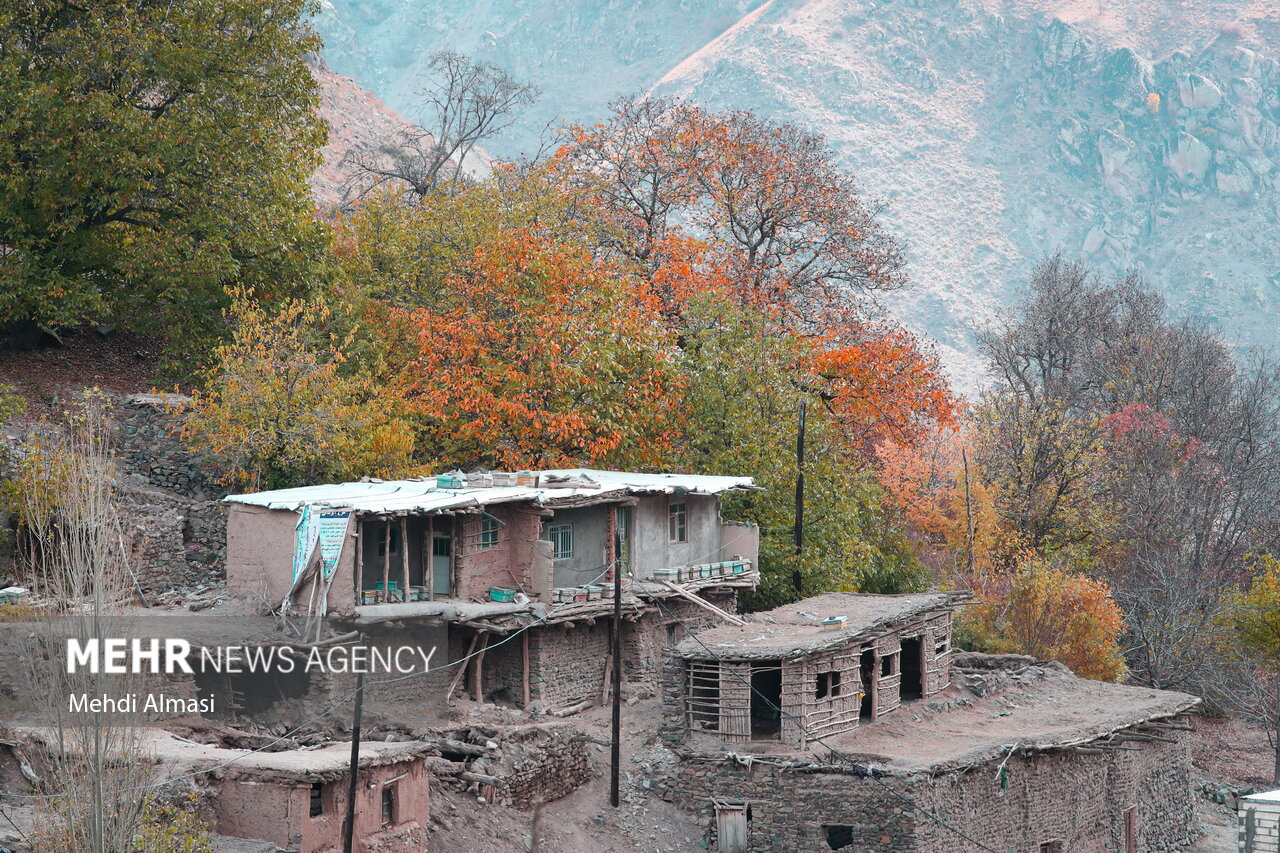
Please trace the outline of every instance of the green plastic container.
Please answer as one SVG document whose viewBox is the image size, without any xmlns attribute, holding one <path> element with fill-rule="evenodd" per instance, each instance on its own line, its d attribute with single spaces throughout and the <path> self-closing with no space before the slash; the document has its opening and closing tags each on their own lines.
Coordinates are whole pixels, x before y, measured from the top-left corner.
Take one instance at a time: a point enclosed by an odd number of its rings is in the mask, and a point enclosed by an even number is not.
<svg viewBox="0 0 1280 853">
<path fill-rule="evenodd" d="M 514 600 L 517 590 L 506 588 L 498 588 L 496 587 L 489 590 L 490 601 L 501 603 L 510 603 Z"/>
</svg>

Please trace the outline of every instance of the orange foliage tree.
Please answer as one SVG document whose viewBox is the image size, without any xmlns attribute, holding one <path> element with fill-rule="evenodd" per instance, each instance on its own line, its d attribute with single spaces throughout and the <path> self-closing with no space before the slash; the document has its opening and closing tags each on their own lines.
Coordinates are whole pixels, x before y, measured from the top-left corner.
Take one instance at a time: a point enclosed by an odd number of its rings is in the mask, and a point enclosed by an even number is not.
<svg viewBox="0 0 1280 853">
<path fill-rule="evenodd" d="M 499 234 L 478 249 L 466 267 L 449 277 L 435 305 L 400 314 L 414 333 L 412 358 L 399 372 L 400 389 L 411 400 L 424 441 L 448 464 L 517 468 L 575 465 L 654 465 L 665 455 L 677 425 L 671 420 L 681 381 L 666 352 L 668 345 L 656 306 L 626 267 L 596 259 L 581 248 L 521 230 Z"/>
<path fill-rule="evenodd" d="M 1118 643 L 1125 621 L 1107 583 L 1047 563 L 1043 558 L 1028 554 L 1011 572 L 986 572 L 975 591 L 976 601 L 961 617 L 961 628 L 977 641 L 973 644 L 991 651 L 1028 654 L 1038 658 L 1059 660 L 1083 677 L 1111 681 L 1121 680 L 1128 672 Z"/>
</svg>

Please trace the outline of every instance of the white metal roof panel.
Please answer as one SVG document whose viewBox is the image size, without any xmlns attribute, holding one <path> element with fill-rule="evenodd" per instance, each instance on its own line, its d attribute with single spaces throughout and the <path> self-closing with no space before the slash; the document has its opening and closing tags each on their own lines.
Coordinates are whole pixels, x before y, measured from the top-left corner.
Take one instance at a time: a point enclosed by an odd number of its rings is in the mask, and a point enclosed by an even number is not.
<svg viewBox="0 0 1280 853">
<path fill-rule="evenodd" d="M 433 512 L 511 502 L 550 503 L 570 498 L 599 496 L 608 494 L 679 493 L 714 495 L 728 490 L 753 488 L 752 478 L 674 474 L 651 474 L 583 469 L 552 469 L 532 472 L 542 477 L 586 477 L 598 485 L 594 487 L 557 488 L 544 486 L 472 487 L 457 489 L 438 488 L 434 478 L 376 482 L 360 482 L 310 486 L 245 494 L 228 495 L 225 500 L 232 503 L 296 511 L 307 505 L 372 513 Z"/>
</svg>

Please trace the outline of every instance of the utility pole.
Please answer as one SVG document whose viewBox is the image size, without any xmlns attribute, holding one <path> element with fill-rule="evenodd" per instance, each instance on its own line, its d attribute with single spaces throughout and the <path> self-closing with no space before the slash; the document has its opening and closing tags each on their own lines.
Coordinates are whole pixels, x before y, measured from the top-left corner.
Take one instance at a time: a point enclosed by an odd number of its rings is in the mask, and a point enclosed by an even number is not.
<svg viewBox="0 0 1280 853">
<path fill-rule="evenodd" d="M 804 514 L 804 475 L 806 418 L 807 400 L 800 403 L 796 450 L 797 471 L 795 501 L 794 553 L 797 558 L 796 566 L 792 574 L 793 588 L 798 592 L 802 591 L 803 581 L 798 559 L 802 552 L 803 544 Z"/>
<path fill-rule="evenodd" d="M 618 550 L 615 543 L 614 554 L 614 599 L 612 651 L 613 662 L 612 675 L 612 732 L 611 755 L 611 804 L 617 808 L 620 803 L 620 749 L 622 662 L 621 652 L 622 648 L 621 636 L 622 632 L 621 606 L 622 592 L 622 572 L 620 562 L 617 557 Z"/>
<path fill-rule="evenodd" d="M 352 853 L 355 818 L 355 810 L 361 727 L 364 684 L 364 671 L 357 673 L 357 683 L 352 732 L 352 739 L 347 802 L 347 812 L 343 827 L 343 853 Z"/>
</svg>

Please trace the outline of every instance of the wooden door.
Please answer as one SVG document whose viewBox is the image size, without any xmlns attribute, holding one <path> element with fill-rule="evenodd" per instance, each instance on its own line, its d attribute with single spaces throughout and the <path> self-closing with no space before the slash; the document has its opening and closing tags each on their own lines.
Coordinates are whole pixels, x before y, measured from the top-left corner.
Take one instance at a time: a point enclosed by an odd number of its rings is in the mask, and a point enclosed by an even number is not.
<svg viewBox="0 0 1280 853">
<path fill-rule="evenodd" d="M 748 806 L 744 804 L 724 804 L 716 803 L 718 853 L 747 853 L 748 822 L 747 817 Z"/>
</svg>

